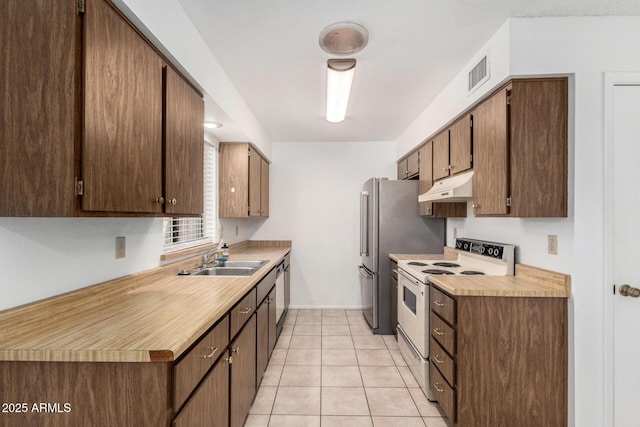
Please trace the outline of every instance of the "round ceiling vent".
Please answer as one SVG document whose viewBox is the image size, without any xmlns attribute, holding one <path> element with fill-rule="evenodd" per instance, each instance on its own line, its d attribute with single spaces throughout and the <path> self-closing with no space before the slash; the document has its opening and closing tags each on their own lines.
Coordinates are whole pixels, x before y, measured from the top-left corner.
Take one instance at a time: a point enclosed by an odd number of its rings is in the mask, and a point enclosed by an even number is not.
<svg viewBox="0 0 640 427">
<path fill-rule="evenodd" d="M 322 30 L 319 36 L 319 43 L 321 48 L 327 53 L 337 55 L 350 55 L 360 51 L 368 44 L 368 31 L 362 26 L 358 24 L 349 22 L 340 22 L 328 26 Z"/>
</svg>

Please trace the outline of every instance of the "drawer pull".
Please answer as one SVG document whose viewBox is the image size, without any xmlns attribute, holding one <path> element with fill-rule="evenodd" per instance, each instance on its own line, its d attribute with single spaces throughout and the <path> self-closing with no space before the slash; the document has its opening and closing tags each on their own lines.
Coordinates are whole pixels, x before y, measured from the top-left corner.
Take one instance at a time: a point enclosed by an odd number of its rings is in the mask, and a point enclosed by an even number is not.
<svg viewBox="0 0 640 427">
<path fill-rule="evenodd" d="M 227 358 L 225 358 L 225 362 L 226 360 L 230 366 L 233 362 L 233 357 L 231 356 Z"/>
<path fill-rule="evenodd" d="M 445 305 L 445 304 L 439 301 L 434 300 L 433 302 L 434 304 L 435 305 L 439 307 L 444 307 Z"/>
<path fill-rule="evenodd" d="M 441 336 L 446 334 L 439 328 L 434 328 L 433 331 L 436 335 Z"/>
<path fill-rule="evenodd" d="M 208 355 L 203 356 L 204 359 L 211 358 L 217 352 L 218 348 L 216 347 L 209 347 L 211 351 L 212 352 Z"/>
<path fill-rule="evenodd" d="M 239 347 L 237 348 L 233 348 L 232 351 L 234 353 L 239 354 L 240 349 Z"/>
<path fill-rule="evenodd" d="M 248 307 L 244 309 L 239 312 L 241 314 L 247 314 L 251 312 L 252 311 L 252 307 Z"/>
<path fill-rule="evenodd" d="M 433 356 L 434 361 L 438 363 L 439 364 L 445 363 L 442 361 L 444 360 L 442 360 L 436 355 Z"/>
<path fill-rule="evenodd" d="M 434 387 L 436 391 L 441 393 L 445 390 L 438 387 L 439 383 L 437 382 L 433 384 L 433 388 Z"/>
</svg>

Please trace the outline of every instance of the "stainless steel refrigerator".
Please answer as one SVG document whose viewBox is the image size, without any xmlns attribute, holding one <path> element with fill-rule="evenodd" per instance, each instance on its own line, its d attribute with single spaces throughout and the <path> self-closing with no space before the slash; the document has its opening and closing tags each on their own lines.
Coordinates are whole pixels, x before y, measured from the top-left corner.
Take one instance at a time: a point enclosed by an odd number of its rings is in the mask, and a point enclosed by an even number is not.
<svg viewBox="0 0 640 427">
<path fill-rule="evenodd" d="M 391 324 L 391 278 L 389 253 L 405 254 L 442 254 L 445 242 L 445 220 L 421 217 L 418 210 L 418 181 L 414 180 L 395 181 L 384 178 L 371 178 L 364 183 L 360 198 L 360 245 L 361 263 L 359 267 L 364 316 L 375 334 L 392 334 L 396 326 Z"/>
</svg>

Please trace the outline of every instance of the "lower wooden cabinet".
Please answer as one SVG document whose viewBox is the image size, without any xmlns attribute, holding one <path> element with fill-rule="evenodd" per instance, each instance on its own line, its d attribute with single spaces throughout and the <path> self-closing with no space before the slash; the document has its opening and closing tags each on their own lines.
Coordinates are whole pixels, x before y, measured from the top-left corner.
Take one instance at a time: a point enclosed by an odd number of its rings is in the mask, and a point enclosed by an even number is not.
<svg viewBox="0 0 640 427">
<path fill-rule="evenodd" d="M 256 315 L 253 315 L 232 343 L 231 346 L 231 354 L 232 360 L 230 372 L 230 427 L 242 427 L 248 414 L 256 392 Z"/>
<path fill-rule="evenodd" d="M 433 284 L 430 296 L 430 387 L 451 425 L 463 427 L 506 426 L 533 427 L 563 427 L 567 426 L 568 400 L 568 361 L 567 302 L 566 298 L 529 297 L 458 296 L 448 295 Z"/>
<path fill-rule="evenodd" d="M 172 423 L 172 427 L 227 426 L 229 422 L 229 370 L 228 357 L 221 357 L 213 369 L 206 377 L 189 402 Z"/>
</svg>

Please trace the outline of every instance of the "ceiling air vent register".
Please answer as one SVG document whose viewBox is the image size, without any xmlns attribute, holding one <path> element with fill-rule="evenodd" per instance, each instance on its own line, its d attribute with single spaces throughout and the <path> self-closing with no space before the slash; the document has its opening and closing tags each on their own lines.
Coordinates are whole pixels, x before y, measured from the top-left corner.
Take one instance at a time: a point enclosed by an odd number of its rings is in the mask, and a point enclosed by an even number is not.
<svg viewBox="0 0 640 427">
<path fill-rule="evenodd" d="M 333 55 L 351 55 L 360 51 L 367 45 L 369 36 L 367 29 L 358 24 L 349 22 L 340 22 L 328 26 L 323 29 L 319 36 L 319 46 L 326 52 Z"/>
<path fill-rule="evenodd" d="M 468 76 L 468 94 L 472 93 L 479 87 L 489 79 L 488 54 L 487 54 L 469 71 Z"/>
</svg>

